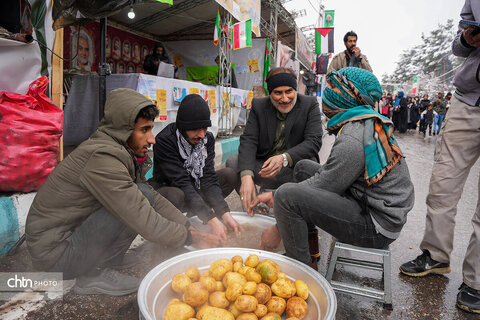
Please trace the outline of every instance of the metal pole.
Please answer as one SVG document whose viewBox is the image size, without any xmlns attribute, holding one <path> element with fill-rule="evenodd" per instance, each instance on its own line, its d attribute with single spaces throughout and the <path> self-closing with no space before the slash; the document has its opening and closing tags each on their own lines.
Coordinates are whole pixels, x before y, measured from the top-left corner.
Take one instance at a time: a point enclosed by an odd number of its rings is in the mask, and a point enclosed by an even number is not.
<svg viewBox="0 0 480 320">
<path fill-rule="evenodd" d="M 110 74 L 109 66 L 106 62 L 106 40 L 107 18 L 100 18 L 100 51 L 99 74 L 99 121 L 103 118 L 104 113 L 104 109 L 106 98 L 106 76 Z"/>
</svg>

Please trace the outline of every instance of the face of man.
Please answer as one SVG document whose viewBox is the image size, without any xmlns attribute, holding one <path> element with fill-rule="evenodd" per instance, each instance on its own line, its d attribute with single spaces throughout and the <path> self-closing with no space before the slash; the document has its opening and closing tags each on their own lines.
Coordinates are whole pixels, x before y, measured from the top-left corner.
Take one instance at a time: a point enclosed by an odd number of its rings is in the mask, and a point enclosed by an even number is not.
<svg viewBox="0 0 480 320">
<path fill-rule="evenodd" d="M 425 94 L 423 97 L 424 100 L 427 100 L 428 99 L 428 95 Z"/>
<path fill-rule="evenodd" d="M 162 55 L 163 53 L 163 48 L 161 47 L 157 47 L 155 52 L 157 56 L 158 55 Z"/>
<path fill-rule="evenodd" d="M 84 66 L 88 65 L 89 51 L 89 45 L 87 40 L 83 38 L 80 37 L 78 41 L 78 63 L 80 66 Z"/>
<path fill-rule="evenodd" d="M 128 43 L 124 43 L 123 46 L 123 50 L 125 54 L 129 54 L 130 52 L 130 47 Z"/>
<path fill-rule="evenodd" d="M 297 92 L 292 87 L 288 86 L 281 86 L 274 89 L 270 94 L 270 99 L 275 108 L 280 112 L 285 114 L 291 111 L 295 104 L 297 99 Z"/>
<path fill-rule="evenodd" d="M 443 93 L 439 92 L 438 93 L 437 95 L 440 100 L 443 96 Z"/>
<path fill-rule="evenodd" d="M 346 42 L 344 42 L 346 48 L 349 53 L 352 54 L 353 52 L 352 48 L 356 47 L 357 39 L 357 37 L 355 36 L 348 36 Z"/>
<path fill-rule="evenodd" d="M 204 140 L 207 130 L 207 128 L 199 128 L 201 129 L 191 130 L 186 130 L 185 133 L 186 139 L 191 145 L 195 145 L 199 143 L 203 138 Z"/>
<path fill-rule="evenodd" d="M 145 118 L 140 117 L 135 124 L 134 130 L 129 138 L 128 137 L 127 143 L 137 157 L 144 157 L 151 145 L 155 144 L 155 137 L 152 130 L 154 125 L 153 121 Z"/>
</svg>

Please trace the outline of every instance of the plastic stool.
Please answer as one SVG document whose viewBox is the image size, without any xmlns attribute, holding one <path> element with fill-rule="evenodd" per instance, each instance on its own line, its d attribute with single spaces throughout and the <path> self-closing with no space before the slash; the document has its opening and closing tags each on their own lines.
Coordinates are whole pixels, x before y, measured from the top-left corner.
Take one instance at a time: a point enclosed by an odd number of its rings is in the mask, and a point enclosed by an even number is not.
<svg viewBox="0 0 480 320">
<path fill-rule="evenodd" d="M 336 241 L 327 272 L 326 279 L 335 291 L 362 296 L 374 299 L 383 303 L 384 308 L 393 311 L 391 289 L 391 257 L 389 247 L 382 249 L 376 249 L 359 247 L 343 243 Z M 384 291 L 369 287 L 360 287 L 331 280 L 337 264 L 345 265 L 367 269 L 381 271 L 383 276 Z M 382 262 L 372 262 L 372 261 L 356 259 L 338 256 L 341 250 L 365 254 L 382 258 Z"/>
</svg>

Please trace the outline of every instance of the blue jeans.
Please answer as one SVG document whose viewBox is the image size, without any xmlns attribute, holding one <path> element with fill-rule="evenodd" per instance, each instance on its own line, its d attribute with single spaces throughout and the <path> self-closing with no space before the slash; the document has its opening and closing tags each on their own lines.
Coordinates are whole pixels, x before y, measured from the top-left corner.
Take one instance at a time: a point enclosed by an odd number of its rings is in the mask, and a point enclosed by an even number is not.
<svg viewBox="0 0 480 320">
<path fill-rule="evenodd" d="M 372 248 L 383 248 L 394 241 L 378 233 L 369 214 L 363 212 L 360 202 L 347 194 L 342 195 L 310 186 L 294 183 L 286 183 L 275 192 L 274 203 L 274 212 L 279 230 L 284 244 L 287 256 L 291 257 L 306 264 L 311 263 L 308 241 L 308 229 L 307 224 L 313 224 L 330 234 L 342 242 L 358 246 Z M 321 165 L 311 160 L 302 160 L 295 165 L 294 174 L 296 181 L 301 181 L 314 175 L 317 170 L 321 169 Z"/>
<path fill-rule="evenodd" d="M 445 118 L 445 114 L 439 114 L 434 117 L 434 119 L 433 132 L 437 134 L 440 132 L 444 118 Z M 437 127 L 438 125 L 438 129 L 437 131 Z"/>
</svg>

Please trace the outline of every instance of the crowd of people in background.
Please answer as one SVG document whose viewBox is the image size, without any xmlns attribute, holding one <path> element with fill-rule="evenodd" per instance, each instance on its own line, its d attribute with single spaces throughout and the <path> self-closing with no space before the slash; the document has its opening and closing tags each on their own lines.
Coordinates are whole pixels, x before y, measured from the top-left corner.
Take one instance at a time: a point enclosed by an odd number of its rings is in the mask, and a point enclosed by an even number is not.
<svg viewBox="0 0 480 320">
<path fill-rule="evenodd" d="M 428 136 L 434 136 L 439 134 L 447 112 L 450 106 L 450 101 L 453 93 L 449 92 L 444 96 L 444 92 L 438 92 L 436 98 L 429 100 L 429 94 L 424 94 L 422 98 L 419 96 L 405 96 L 404 91 L 399 91 L 396 95 L 392 96 L 392 94 L 383 92 L 383 97 L 377 104 L 377 112 L 391 119 L 394 125 L 394 130 L 400 133 L 404 133 L 409 130 L 418 131 L 426 137 L 428 132 Z"/>
</svg>

